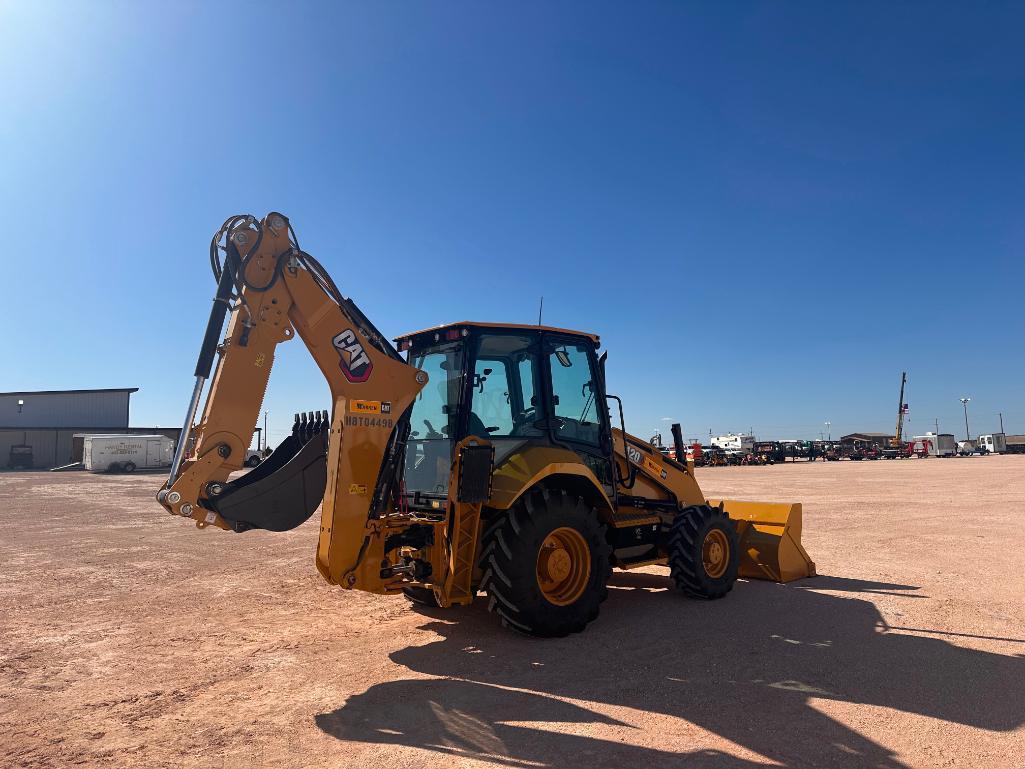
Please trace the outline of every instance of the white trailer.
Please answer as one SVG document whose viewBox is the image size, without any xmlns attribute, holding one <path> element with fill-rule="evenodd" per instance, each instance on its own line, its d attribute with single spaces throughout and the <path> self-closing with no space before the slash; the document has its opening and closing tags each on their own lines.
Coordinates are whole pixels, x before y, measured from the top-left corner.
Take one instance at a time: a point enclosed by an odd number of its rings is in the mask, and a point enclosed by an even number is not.
<svg viewBox="0 0 1025 769">
<path fill-rule="evenodd" d="M 956 456 L 958 451 L 958 446 L 953 434 L 938 434 L 929 432 L 924 435 L 915 436 L 913 440 L 923 442 L 923 445 L 927 445 L 929 450 L 928 455 L 937 457 Z"/>
<path fill-rule="evenodd" d="M 174 447 L 174 441 L 164 435 L 88 435 L 83 437 L 83 465 L 85 469 L 94 472 L 132 472 L 139 468 L 157 468 L 171 466 Z"/>
<path fill-rule="evenodd" d="M 979 435 L 977 441 L 977 446 L 985 450 L 990 453 L 1002 454 L 1007 452 L 1006 435 L 1003 433 L 993 433 L 995 434 Z"/>
<path fill-rule="evenodd" d="M 753 435 L 731 433 L 726 435 L 718 436 L 711 439 L 711 445 L 720 448 L 729 453 L 753 453 L 755 440 Z"/>
</svg>

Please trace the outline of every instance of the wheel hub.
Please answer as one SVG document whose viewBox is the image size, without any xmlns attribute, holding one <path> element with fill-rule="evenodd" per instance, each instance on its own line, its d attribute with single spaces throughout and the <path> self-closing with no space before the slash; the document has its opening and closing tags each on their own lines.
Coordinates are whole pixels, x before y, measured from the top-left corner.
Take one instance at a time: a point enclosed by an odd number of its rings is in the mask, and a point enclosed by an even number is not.
<svg viewBox="0 0 1025 769">
<path fill-rule="evenodd" d="M 542 557 L 543 561 L 542 566 L 544 571 L 550 582 L 556 582 L 564 580 L 570 573 L 572 568 L 571 558 L 566 550 L 561 547 L 555 547 L 553 548 L 546 548 L 542 553 Z"/>
<path fill-rule="evenodd" d="M 584 537 L 573 528 L 561 527 L 551 532 L 544 540 L 539 548 L 536 566 L 536 576 L 538 585 L 546 600 L 556 605 L 563 606 L 573 603 L 584 593 L 590 576 L 590 550 Z"/>
<path fill-rule="evenodd" d="M 702 544 L 702 560 L 704 568 L 708 576 L 714 579 L 723 576 L 728 566 L 730 554 L 729 549 L 729 542 L 725 533 L 719 529 L 712 529 L 706 535 Z"/>
</svg>

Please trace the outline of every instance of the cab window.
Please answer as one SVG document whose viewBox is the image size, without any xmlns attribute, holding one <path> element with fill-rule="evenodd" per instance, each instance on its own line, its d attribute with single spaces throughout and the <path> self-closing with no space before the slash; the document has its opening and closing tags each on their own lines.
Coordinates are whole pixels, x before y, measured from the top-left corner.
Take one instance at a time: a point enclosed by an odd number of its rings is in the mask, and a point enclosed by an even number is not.
<svg viewBox="0 0 1025 769">
<path fill-rule="evenodd" d="M 556 437 L 562 440 L 570 440 L 595 445 L 600 445 L 601 429 L 598 416 L 597 382 L 591 367 L 591 358 L 587 346 L 570 343 L 556 343 L 549 354 L 549 363 L 551 374 Z"/>
<path fill-rule="evenodd" d="M 456 429 L 455 415 L 458 411 L 462 381 L 463 352 L 461 343 L 426 349 L 411 357 L 410 364 L 428 374 L 429 382 L 418 394 L 413 404 L 410 419 L 410 435 L 406 450 L 404 480 L 407 492 L 440 495 L 446 495 L 451 462 L 452 438 Z"/>
<path fill-rule="evenodd" d="M 539 436 L 544 433 L 534 425 L 540 418 L 536 394 L 539 377 L 538 357 L 530 337 L 505 334 L 481 335 L 478 347 L 474 374 L 471 412 L 469 418 L 468 433 L 490 438 Z"/>
</svg>

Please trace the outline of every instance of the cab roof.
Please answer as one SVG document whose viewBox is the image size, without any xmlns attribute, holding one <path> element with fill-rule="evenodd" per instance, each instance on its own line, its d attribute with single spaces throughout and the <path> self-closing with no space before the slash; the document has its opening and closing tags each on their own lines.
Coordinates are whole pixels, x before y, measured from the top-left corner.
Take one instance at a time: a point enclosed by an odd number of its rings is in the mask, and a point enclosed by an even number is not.
<svg viewBox="0 0 1025 769">
<path fill-rule="evenodd" d="M 477 328 L 501 330 L 520 330 L 536 332 L 540 331 L 557 333 L 587 338 L 597 347 L 600 343 L 600 339 L 598 335 L 585 332 L 555 327 L 527 324 L 514 324 L 468 321 L 454 322 L 404 334 L 393 339 L 397 344 L 425 334 L 435 333 L 440 334 L 447 330 L 467 328 Z"/>
</svg>

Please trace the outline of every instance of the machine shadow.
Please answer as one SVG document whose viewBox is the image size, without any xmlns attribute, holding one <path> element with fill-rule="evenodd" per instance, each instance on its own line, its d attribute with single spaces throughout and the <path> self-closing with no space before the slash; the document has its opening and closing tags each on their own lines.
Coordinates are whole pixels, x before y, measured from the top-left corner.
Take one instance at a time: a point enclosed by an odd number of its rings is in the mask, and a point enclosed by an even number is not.
<svg viewBox="0 0 1025 769">
<path fill-rule="evenodd" d="M 674 752 L 528 726 L 523 721 L 597 725 L 618 723 L 604 715 L 555 698 L 591 702 L 686 720 L 786 767 L 905 767 L 892 752 L 825 714 L 812 700 L 875 705 L 996 732 L 1009 732 L 1025 724 L 1025 657 L 966 649 L 942 639 L 892 632 L 872 602 L 854 596 L 881 592 L 915 597 L 915 587 L 826 577 L 788 585 L 740 581 L 726 601 L 689 601 L 670 589 L 669 579 L 657 575 L 616 573 L 600 618 L 583 634 L 564 639 L 541 641 L 518 636 L 498 626 L 481 601 L 466 610 L 433 611 L 426 628 L 440 634 L 441 640 L 392 653 L 393 661 L 436 679 L 408 679 L 377 685 L 330 713 L 317 716 L 319 728 L 341 739 L 414 746 L 509 766 L 551 766 L 753 767 L 767 765 L 712 751 Z"/>
</svg>

